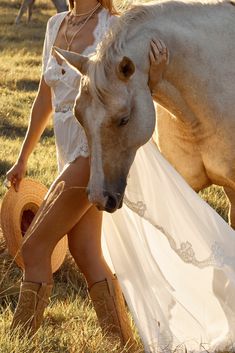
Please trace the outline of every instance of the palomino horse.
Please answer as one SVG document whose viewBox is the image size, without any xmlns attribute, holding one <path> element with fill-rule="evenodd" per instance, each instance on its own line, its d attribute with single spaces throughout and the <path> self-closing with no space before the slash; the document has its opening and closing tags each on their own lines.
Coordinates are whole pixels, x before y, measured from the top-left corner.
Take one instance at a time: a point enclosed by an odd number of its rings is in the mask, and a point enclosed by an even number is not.
<svg viewBox="0 0 235 353">
<path fill-rule="evenodd" d="M 20 7 L 19 11 L 15 20 L 15 24 L 19 24 L 23 15 L 26 10 L 28 10 L 28 22 L 30 22 L 32 16 L 33 8 L 35 1 L 36 0 L 23 0 Z M 67 10 L 68 8 L 66 1 L 67 0 L 52 0 L 52 1 L 55 6 L 57 10 L 57 12 L 62 12 Z"/>
<path fill-rule="evenodd" d="M 75 115 L 86 131 L 91 154 L 91 172 L 88 190 L 90 200 L 100 208 L 112 212 L 121 206 L 128 173 L 138 148 L 149 140 L 154 130 L 155 120 L 155 111 L 148 86 L 149 56 L 150 43 L 152 38 L 160 39 L 169 50 L 169 63 L 165 66 L 156 83 L 155 98 L 159 104 L 157 118 L 158 142 L 160 150 L 196 191 L 212 184 L 223 185 L 231 202 L 231 224 L 235 227 L 235 49 L 235 3 L 227 1 L 206 3 L 198 2 L 164 1 L 135 6 L 123 15 L 103 42 L 94 56 L 90 58 L 60 50 L 57 51 L 84 75 L 81 81 L 80 92 L 76 100 Z"/>
</svg>

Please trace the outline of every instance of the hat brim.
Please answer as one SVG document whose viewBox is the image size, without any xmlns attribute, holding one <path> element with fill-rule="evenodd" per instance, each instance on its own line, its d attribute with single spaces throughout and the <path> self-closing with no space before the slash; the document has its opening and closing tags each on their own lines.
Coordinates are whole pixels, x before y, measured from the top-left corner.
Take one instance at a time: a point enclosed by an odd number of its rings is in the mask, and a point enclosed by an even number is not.
<svg viewBox="0 0 235 353">
<path fill-rule="evenodd" d="M 23 237 L 24 233 L 22 229 L 22 222 L 25 214 L 30 214 L 34 216 L 38 210 L 47 192 L 47 188 L 42 184 L 35 180 L 28 178 L 24 178 L 21 182 L 17 193 L 12 186 L 5 195 L 2 201 L 1 210 L 1 225 L 3 234 L 6 240 L 7 247 L 9 252 L 13 257 L 19 267 L 24 268 L 24 264 L 21 252 L 21 248 L 23 241 Z M 57 271 L 63 262 L 66 254 L 68 245 L 67 242 L 67 236 L 64 236 L 57 244 L 53 252 L 51 260 L 52 268 L 52 272 Z"/>
</svg>

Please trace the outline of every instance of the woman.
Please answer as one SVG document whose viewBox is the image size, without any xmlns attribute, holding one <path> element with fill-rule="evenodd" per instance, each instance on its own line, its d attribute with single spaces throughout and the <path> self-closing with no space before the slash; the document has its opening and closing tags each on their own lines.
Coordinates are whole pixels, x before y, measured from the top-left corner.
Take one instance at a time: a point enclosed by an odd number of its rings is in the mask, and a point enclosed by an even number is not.
<svg viewBox="0 0 235 353">
<path fill-rule="evenodd" d="M 69 249 L 79 268 L 86 278 L 90 295 L 92 301 L 102 328 L 119 337 L 124 346 L 127 342 L 133 343 L 132 333 L 118 281 L 109 268 L 102 254 L 101 243 L 101 235 L 102 213 L 89 203 L 86 194 L 86 187 L 89 176 L 89 153 L 86 138 L 83 130 L 74 118 L 72 110 L 80 79 L 79 74 L 59 58 L 52 55 L 51 50 L 53 45 L 69 50 L 88 55 L 93 52 L 110 26 L 117 12 L 111 0 L 70 0 L 70 11 L 55 15 L 48 22 L 44 46 L 42 75 L 37 95 L 33 105 L 28 130 L 16 164 L 7 172 L 7 177 L 17 192 L 21 180 L 25 175 L 28 158 L 36 145 L 47 124 L 52 111 L 54 110 L 54 126 L 58 160 L 60 175 L 51 187 L 51 192 L 63 181 L 64 192 L 57 199 L 53 207 L 47 212 L 44 208 L 38 219 L 43 216 L 43 222 L 38 222 L 31 235 L 23 244 L 22 251 L 25 267 L 18 305 L 13 320 L 12 329 L 21 324 L 33 334 L 38 329 L 42 320 L 44 310 L 52 289 L 51 254 L 57 242 L 67 233 Z M 70 188 L 76 185 L 76 189 Z"/>
</svg>

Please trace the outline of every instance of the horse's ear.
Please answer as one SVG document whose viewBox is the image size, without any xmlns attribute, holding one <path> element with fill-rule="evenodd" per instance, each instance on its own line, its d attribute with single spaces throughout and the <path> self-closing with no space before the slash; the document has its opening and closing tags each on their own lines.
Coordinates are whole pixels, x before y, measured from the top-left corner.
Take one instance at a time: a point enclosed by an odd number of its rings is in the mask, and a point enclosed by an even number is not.
<svg viewBox="0 0 235 353">
<path fill-rule="evenodd" d="M 120 79 L 125 81 L 129 80 L 130 77 L 134 74 L 135 70 L 135 66 L 132 60 L 129 58 L 125 56 L 124 56 L 121 61 L 118 65 L 117 70 L 117 74 L 119 78 Z"/>
<path fill-rule="evenodd" d="M 57 54 L 64 59 L 72 66 L 76 68 L 82 75 L 85 75 L 87 73 L 89 61 L 89 58 L 85 56 L 78 54 L 74 52 L 67 51 L 57 47 L 53 47 L 52 50 L 52 54 L 56 53 Z"/>
</svg>

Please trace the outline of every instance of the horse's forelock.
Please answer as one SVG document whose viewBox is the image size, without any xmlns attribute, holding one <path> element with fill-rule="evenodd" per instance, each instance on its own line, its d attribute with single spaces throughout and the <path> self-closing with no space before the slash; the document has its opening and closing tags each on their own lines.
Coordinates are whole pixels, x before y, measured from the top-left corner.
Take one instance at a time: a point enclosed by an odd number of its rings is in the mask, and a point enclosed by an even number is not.
<svg viewBox="0 0 235 353">
<path fill-rule="evenodd" d="M 89 83 L 89 90 L 93 99 L 96 100 L 103 105 L 105 105 L 105 102 L 109 99 L 110 93 L 108 89 L 108 76 L 107 68 L 104 64 L 104 63 L 97 59 L 96 54 L 92 59 L 88 69 Z"/>
</svg>

